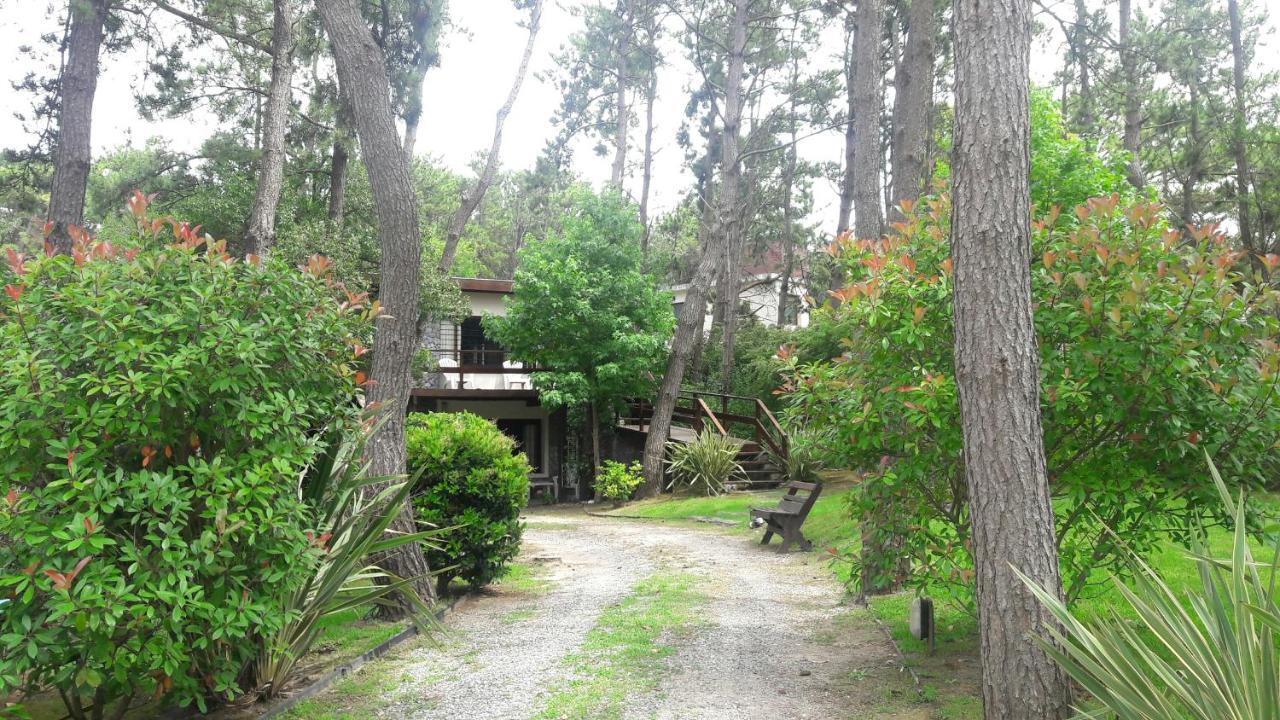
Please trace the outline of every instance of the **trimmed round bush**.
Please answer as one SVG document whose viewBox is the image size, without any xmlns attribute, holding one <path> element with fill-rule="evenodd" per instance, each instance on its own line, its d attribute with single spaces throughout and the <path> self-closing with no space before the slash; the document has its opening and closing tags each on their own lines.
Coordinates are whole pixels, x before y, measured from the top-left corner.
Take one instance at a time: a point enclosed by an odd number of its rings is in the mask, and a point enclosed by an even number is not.
<svg viewBox="0 0 1280 720">
<path fill-rule="evenodd" d="M 469 412 L 413 414 L 408 417 L 406 435 L 409 473 L 417 479 L 414 502 L 419 519 L 443 528 L 458 526 L 425 548 L 432 568 L 448 568 L 437 578 L 442 591 L 455 576 L 478 588 L 498 578 L 519 549 L 521 530 L 519 515 L 527 500 L 529 465 L 523 454 L 514 453 L 514 441 L 501 432 L 493 423 Z"/>
<path fill-rule="evenodd" d="M 184 224 L 146 217 L 146 197 L 134 196 L 134 235 L 108 244 L 79 233 L 73 256 L 24 257 L 10 248 L 0 274 L 0 489 L 0 658 L 0 693 L 54 687 L 63 694 L 72 717 L 87 717 L 91 708 L 161 696 L 166 704 L 201 705 L 246 691 L 237 683 L 258 652 L 258 642 L 283 625 L 282 598 L 299 585 L 319 550 L 308 536 L 311 514 L 299 496 L 299 478 L 323 445 L 320 430 L 357 422 L 359 334 L 368 330 L 371 310 L 362 298 L 349 297 L 326 279 L 320 259 L 305 272 L 276 263 L 237 259 Z"/>
</svg>

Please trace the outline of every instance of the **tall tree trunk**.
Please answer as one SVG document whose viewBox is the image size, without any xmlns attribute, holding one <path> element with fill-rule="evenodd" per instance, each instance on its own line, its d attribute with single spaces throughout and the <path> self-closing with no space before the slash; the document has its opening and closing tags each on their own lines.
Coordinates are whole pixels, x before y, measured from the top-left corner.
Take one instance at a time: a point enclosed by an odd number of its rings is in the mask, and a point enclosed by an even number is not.
<svg viewBox="0 0 1280 720">
<path fill-rule="evenodd" d="M 657 90 L 657 74 L 655 66 L 652 70 L 646 95 L 644 150 L 642 170 L 642 184 L 639 208 L 639 216 L 644 229 L 642 239 L 642 254 L 647 256 L 651 234 L 649 210 L 652 180 L 653 159 L 654 155 L 653 145 L 655 125 L 655 109 Z"/>
<path fill-rule="evenodd" d="M 848 35 L 848 42 L 846 48 L 845 87 L 846 91 L 847 117 L 845 125 L 843 172 L 840 190 L 839 213 L 836 234 L 841 235 L 850 230 L 854 201 L 856 171 L 855 166 L 855 154 L 857 142 L 855 118 L 859 114 L 855 84 L 855 55 L 854 46 L 857 41 L 857 32 L 851 29 Z"/>
<path fill-rule="evenodd" d="M 742 87 L 747 35 L 747 7 L 750 0 L 735 0 L 730 52 L 725 85 L 724 125 L 719 137 L 721 180 L 716 196 L 717 226 L 708 231 L 700 260 L 686 294 L 663 378 L 655 404 L 643 455 L 644 483 L 640 495 L 652 496 L 661 490 L 665 446 L 670 432 L 672 416 L 687 364 L 697 336 L 701 335 L 705 321 L 706 293 L 725 256 L 726 246 L 731 244 L 738 221 L 737 195 L 740 178 L 739 139 L 742 108 Z"/>
<path fill-rule="evenodd" d="M 853 58 L 852 100 L 857 109 L 854 115 L 853 191 L 855 235 L 861 239 L 877 239 L 883 234 L 883 215 L 881 210 L 880 111 L 883 104 L 880 92 L 881 67 L 880 63 L 881 29 L 883 22 L 883 0 L 860 0 L 855 17 L 855 36 Z"/>
<path fill-rule="evenodd" d="M 952 255 L 954 264 L 955 362 L 963 430 L 965 467 L 969 491 L 979 617 L 984 715 L 987 720 L 1049 720 L 1070 715 L 1070 689 L 1066 675 L 1033 639 L 1054 621 L 1012 570 L 1016 568 L 1052 593 L 1061 594 L 1061 585 L 1040 418 L 1038 352 L 1033 320 L 1030 278 L 1029 113 L 1030 0 L 958 0 L 955 4 L 956 119 Z"/>
<path fill-rule="evenodd" d="M 933 111 L 934 62 L 937 27 L 934 0 L 911 0 L 908 19 L 908 35 L 904 55 L 895 84 L 892 151 L 893 185 L 892 199 L 894 208 L 904 200 L 915 201 L 929 180 L 930 119 Z"/>
<path fill-rule="evenodd" d="M 363 19 L 356 0 L 317 0 L 317 8 L 333 47 L 340 83 L 348 95 L 374 200 L 380 249 L 379 299 L 387 312 L 377 320 L 370 382 L 367 389 L 367 400 L 381 411 L 383 421 L 367 445 L 371 472 L 374 476 L 404 476 L 406 464 L 405 415 L 412 382 L 410 365 L 419 345 L 416 327 L 420 289 L 421 237 L 408 157 L 398 139 L 391 104 L 385 59 Z M 419 545 L 402 547 L 379 560 L 388 571 L 405 578 L 414 578 L 413 586 L 425 599 L 434 597 L 426 559 Z M 390 529 L 395 532 L 413 532 L 416 528 L 413 506 L 407 502 Z"/>
<path fill-rule="evenodd" d="M 67 41 L 67 59 L 60 80 L 60 100 L 58 114 L 58 133 L 54 155 L 54 174 L 50 192 L 48 220 L 53 224 L 49 239 L 57 253 L 71 254 L 73 242 L 69 232 L 70 226 L 82 226 L 88 175 L 92 162 L 91 147 L 92 113 L 99 71 L 99 56 L 104 36 L 104 23 L 109 10 L 109 0 L 69 0 L 70 28 Z"/>
<path fill-rule="evenodd" d="M 1185 150 L 1186 166 L 1181 189 L 1181 219 L 1184 227 L 1194 223 L 1197 210 L 1195 191 L 1201 179 L 1203 149 L 1200 115 L 1199 78 L 1194 78 L 1189 84 L 1189 101 L 1190 107 L 1187 146 Z"/>
<path fill-rule="evenodd" d="M 853 59 L 854 94 L 859 112 L 855 115 L 854 180 L 854 233 L 858 239 L 878 239 L 883 235 L 882 192 L 880 177 L 882 158 L 880 136 L 880 110 L 883 104 L 881 89 L 881 30 L 883 23 L 883 0 L 860 0 L 855 16 L 855 39 Z M 901 542 L 899 535 L 892 531 L 894 513 L 890 507 L 882 506 L 862 518 L 862 578 L 861 587 L 864 594 L 879 594 L 896 590 L 900 586 Z"/>
<path fill-rule="evenodd" d="M 350 154 L 349 146 L 350 140 L 350 105 L 340 93 L 339 103 L 335 125 L 335 133 L 331 158 L 330 179 L 328 198 L 328 218 L 333 228 L 340 228 L 344 220 L 346 195 Z"/>
<path fill-rule="evenodd" d="M 1250 167 L 1246 144 L 1247 120 L 1245 74 L 1245 52 L 1242 34 L 1242 19 L 1238 0 L 1228 0 L 1233 62 L 1234 111 L 1232 141 L 1232 150 L 1236 167 L 1238 222 L 1241 245 L 1251 253 L 1258 253 L 1252 232 L 1249 203 L 1250 193 Z"/>
<path fill-rule="evenodd" d="M 1118 40 L 1120 47 L 1124 101 L 1123 147 L 1130 155 L 1127 171 L 1127 179 L 1136 189 L 1143 189 L 1145 182 L 1141 159 L 1142 102 L 1138 74 L 1137 55 L 1134 51 L 1130 25 L 1131 21 L 1131 0 L 1119 0 L 1119 19 Z"/>
<path fill-rule="evenodd" d="M 1076 117 L 1077 130 L 1082 134 L 1091 135 L 1095 130 L 1095 117 L 1091 73 L 1089 62 L 1092 50 L 1088 42 L 1088 27 L 1089 15 L 1085 0 L 1075 0 L 1075 12 L 1076 16 L 1072 43 L 1077 67 L 1078 85 L 1078 105 Z"/>
<path fill-rule="evenodd" d="M 415 47 L 415 57 L 408 71 L 404 114 L 405 132 L 403 138 L 403 150 L 412 162 L 415 151 L 418 129 L 423 111 L 422 89 L 427 71 L 437 62 L 438 57 L 434 35 L 438 32 L 441 22 L 442 6 L 439 0 L 413 0 L 410 4 L 411 20 L 411 34 Z"/>
<path fill-rule="evenodd" d="M 629 0 L 619 0 L 617 10 L 621 20 L 621 31 L 618 38 L 618 47 L 615 71 L 616 75 L 615 106 L 616 113 L 615 140 L 615 153 L 612 165 L 610 182 L 613 188 L 622 189 L 624 180 L 628 147 L 628 133 L 630 121 L 630 110 L 627 93 L 630 76 L 629 55 L 631 48 L 633 11 Z"/>
<path fill-rule="evenodd" d="M 794 263 L 794 217 L 793 198 L 795 174 L 797 169 L 798 117 L 797 111 L 800 71 L 800 55 L 796 50 L 796 25 L 793 24 L 789 45 L 792 57 L 791 75 L 789 84 L 788 115 L 788 134 L 789 138 L 783 170 L 783 230 L 782 234 L 783 252 L 783 270 L 780 278 L 776 320 L 778 327 L 787 324 L 787 314 L 791 288 L 791 279 Z"/>
<path fill-rule="evenodd" d="M 294 35 L 293 29 L 294 13 L 291 0 L 273 0 L 272 53 L 271 78 L 264 112 L 263 145 L 260 157 L 254 199 L 244 234 L 244 247 L 247 252 L 262 256 L 268 254 L 276 239 L 275 225 L 278 205 L 281 197 L 286 156 L 285 139 L 290 113 L 292 90 Z"/>
<path fill-rule="evenodd" d="M 437 269 L 442 275 L 447 275 L 450 271 L 456 255 L 457 246 L 469 220 L 479 206 L 493 181 L 499 164 L 505 123 L 518 97 L 527 74 L 539 29 L 544 0 L 535 0 L 530 10 L 530 21 L 528 27 L 528 36 L 515 79 L 505 102 L 497 113 L 494 134 L 485 166 L 475 185 L 465 194 L 459 207 L 450 220 L 441 257 Z"/>
<path fill-rule="evenodd" d="M 720 386 L 722 392 L 729 393 L 732 388 L 739 288 L 741 277 L 742 238 L 741 177 L 741 161 L 739 154 L 743 100 L 743 78 L 744 74 L 749 0 L 735 0 L 730 49 L 726 74 L 724 125 L 721 148 L 721 183 L 718 195 L 717 229 L 724 235 L 724 282 L 721 289 L 724 312 L 722 334 Z"/>
</svg>

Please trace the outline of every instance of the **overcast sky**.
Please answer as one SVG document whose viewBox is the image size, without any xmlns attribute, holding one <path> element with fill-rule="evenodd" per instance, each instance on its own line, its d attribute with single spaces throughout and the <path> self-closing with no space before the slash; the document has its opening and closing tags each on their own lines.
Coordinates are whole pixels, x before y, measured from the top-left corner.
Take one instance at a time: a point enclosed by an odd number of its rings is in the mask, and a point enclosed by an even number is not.
<svg viewBox="0 0 1280 720">
<path fill-rule="evenodd" d="M 429 71 L 425 86 L 425 110 L 417 146 L 419 154 L 433 156 L 455 170 L 466 171 L 475 155 L 489 148 L 495 112 L 507 94 L 526 36 L 510 0 L 451 0 L 450 13 L 458 30 L 445 37 L 440 67 Z M 506 127 L 502 158 L 505 169 L 529 168 L 554 130 L 549 121 L 560 100 L 554 86 L 536 77 L 553 69 L 552 55 L 581 24 L 570 9 L 594 0 L 548 0 L 529 78 Z M 176 150 L 195 150 L 211 128 L 191 117 L 154 123 L 140 119 L 128 89 L 137 82 L 139 55 L 129 54 L 106 59 L 95 105 L 93 144 L 96 152 L 131 141 L 141 145 L 149 136 L 165 136 Z M 31 98 L 10 88 L 31 69 L 33 60 L 18 51 L 22 45 L 38 43 L 39 34 L 51 31 L 54 14 L 37 2 L 16 6 L 11 1 L 0 17 L 0 58 L 11 55 L 0 67 L 0 148 L 26 145 L 21 124 L 12 117 L 14 110 L 27 110 Z M 682 150 L 674 144 L 674 135 L 683 120 L 686 85 L 693 80 L 680 57 L 672 57 L 662 71 L 655 137 L 659 142 L 655 173 L 654 207 L 659 211 L 673 206 L 692 181 L 683 168 Z M 809 160 L 835 162 L 842 157 L 842 134 L 835 132 L 801 141 L 800 155 Z M 1060 62 L 1058 43 L 1037 42 L 1033 51 L 1033 81 L 1047 83 Z M 835 222 L 836 190 L 824 181 L 814 190 L 817 203 L 813 220 L 830 232 Z M 586 145 L 575 153 L 575 170 L 597 184 L 609 175 L 609 159 L 596 157 Z M 832 47 L 823 49 L 821 61 L 833 63 L 842 50 L 837 36 Z M 1280 0 L 1263 0 L 1279 6 Z"/>
</svg>

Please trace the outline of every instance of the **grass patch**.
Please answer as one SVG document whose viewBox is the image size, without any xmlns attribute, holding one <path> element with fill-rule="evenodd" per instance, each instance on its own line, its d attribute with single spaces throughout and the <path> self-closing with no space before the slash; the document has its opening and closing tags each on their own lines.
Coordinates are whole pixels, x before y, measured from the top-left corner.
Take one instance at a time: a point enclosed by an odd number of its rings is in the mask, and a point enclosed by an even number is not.
<svg viewBox="0 0 1280 720">
<path fill-rule="evenodd" d="M 355 658 L 383 643 L 404 629 L 405 623 L 370 620 L 364 619 L 370 608 L 354 608 L 321 619 L 318 623 L 321 629 L 311 653 L 315 660 L 335 665 Z"/>
<path fill-rule="evenodd" d="M 494 584 L 501 589 L 523 593 L 536 594 L 545 592 L 551 588 L 552 583 L 543 576 L 542 567 L 516 562 L 508 564 L 502 577 Z"/>
<path fill-rule="evenodd" d="M 415 676 L 409 672 L 409 657 L 404 653 L 398 653 L 396 657 L 389 657 L 368 662 L 351 674 L 335 683 L 320 695 L 300 702 L 280 717 L 286 720 L 367 720 L 393 705 L 405 705 L 400 710 L 406 711 L 427 709 L 435 705 L 435 700 L 421 692 L 421 688 L 428 687 L 441 678 Z"/>
<path fill-rule="evenodd" d="M 531 619 L 536 616 L 537 612 L 535 608 L 520 608 L 507 613 L 503 616 L 502 621 L 505 624 L 516 624 Z"/>
<path fill-rule="evenodd" d="M 698 578 L 692 574 L 664 572 L 646 577 L 621 601 L 605 609 L 588 635 L 580 650 L 564 659 L 573 672 L 566 685 L 549 697 L 536 718 L 540 720 L 609 720 L 621 717 L 627 697 L 654 689 L 665 667 L 665 659 L 676 650 L 667 640 L 695 625 L 697 609 L 705 600 L 697 590 Z"/>
</svg>

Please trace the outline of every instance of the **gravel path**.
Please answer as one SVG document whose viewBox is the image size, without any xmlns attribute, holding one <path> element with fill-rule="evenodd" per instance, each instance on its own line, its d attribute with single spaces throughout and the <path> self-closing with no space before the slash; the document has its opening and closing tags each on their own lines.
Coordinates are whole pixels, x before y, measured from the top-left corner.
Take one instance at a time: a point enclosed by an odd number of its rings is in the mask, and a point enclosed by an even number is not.
<svg viewBox="0 0 1280 720">
<path fill-rule="evenodd" d="M 418 720 L 524 720 L 538 714 L 547 695 L 562 687 L 568 678 L 564 657 L 578 648 L 604 608 L 626 596 L 641 579 L 662 567 L 698 575 L 700 592 L 707 598 L 692 632 L 670 639 L 677 647 L 655 692 L 627 699 L 626 720 L 718 720 L 743 717 L 814 719 L 866 717 L 854 711 L 876 701 L 867 676 L 893 674 L 894 651 L 869 619 L 842 605 L 843 592 L 824 567 L 802 554 L 779 555 L 745 537 L 718 530 L 600 518 L 560 511 L 531 512 L 520 561 L 539 567 L 550 588 L 536 593 L 497 589 L 461 604 L 447 619 L 449 633 L 438 646 L 418 646 L 396 661 L 399 686 L 386 689 L 396 700 L 377 715 Z"/>
</svg>

